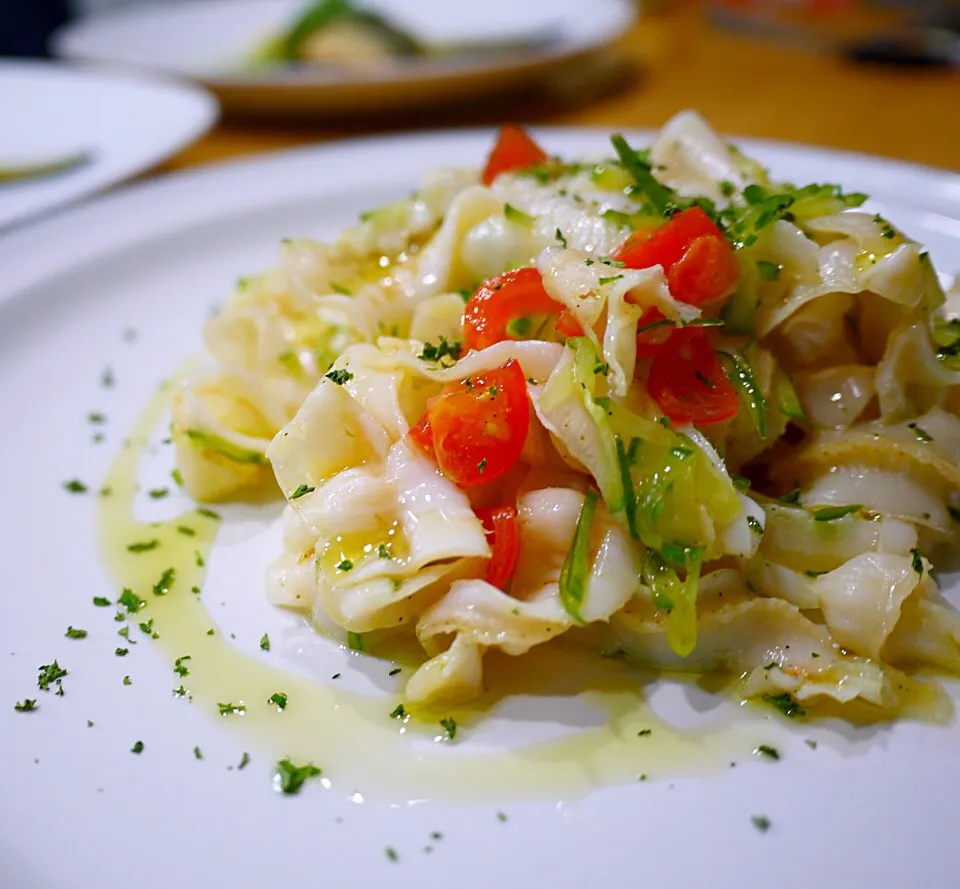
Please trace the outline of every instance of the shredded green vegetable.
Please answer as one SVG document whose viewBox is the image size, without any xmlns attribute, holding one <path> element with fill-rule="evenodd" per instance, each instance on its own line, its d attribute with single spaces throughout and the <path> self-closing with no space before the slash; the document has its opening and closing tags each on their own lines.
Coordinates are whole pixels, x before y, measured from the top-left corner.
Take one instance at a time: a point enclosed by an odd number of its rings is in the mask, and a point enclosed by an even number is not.
<svg viewBox="0 0 960 889">
<path fill-rule="evenodd" d="M 571 546 L 562 568 L 559 580 L 559 592 L 561 604 L 570 616 L 575 620 L 582 623 L 581 608 L 585 592 L 587 575 L 589 568 L 589 554 L 590 534 L 598 503 L 598 494 L 591 490 L 585 496 Z"/>
<path fill-rule="evenodd" d="M 747 409 L 760 438 L 765 440 L 767 436 L 767 420 L 766 416 L 767 404 L 766 398 L 757 383 L 750 364 L 743 355 L 733 352 L 721 352 L 720 357 L 724 370 L 739 396 L 741 401 Z"/>
</svg>

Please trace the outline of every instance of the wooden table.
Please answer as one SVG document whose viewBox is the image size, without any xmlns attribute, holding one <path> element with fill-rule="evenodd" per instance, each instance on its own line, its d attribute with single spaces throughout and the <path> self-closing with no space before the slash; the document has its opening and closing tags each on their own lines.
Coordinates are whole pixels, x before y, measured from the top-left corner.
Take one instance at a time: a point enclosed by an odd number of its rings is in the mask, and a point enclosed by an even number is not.
<svg viewBox="0 0 960 889">
<path fill-rule="evenodd" d="M 679 109 L 697 108 L 725 134 L 781 139 L 871 153 L 960 170 L 960 71 L 854 64 L 830 52 L 769 40 L 760 40 L 712 25 L 697 3 L 680 3 L 661 13 L 645 16 L 609 56 L 602 82 L 571 96 L 568 83 L 563 100 L 547 92 L 523 93 L 464 108 L 425 111 L 377 121 L 340 121 L 304 125 L 225 122 L 164 166 L 168 171 L 250 153 L 376 132 L 491 124 L 510 119 L 541 124 L 658 127 Z M 837 23 L 837 28 L 850 27 L 850 20 Z M 853 20 L 854 30 L 864 22 Z"/>
</svg>

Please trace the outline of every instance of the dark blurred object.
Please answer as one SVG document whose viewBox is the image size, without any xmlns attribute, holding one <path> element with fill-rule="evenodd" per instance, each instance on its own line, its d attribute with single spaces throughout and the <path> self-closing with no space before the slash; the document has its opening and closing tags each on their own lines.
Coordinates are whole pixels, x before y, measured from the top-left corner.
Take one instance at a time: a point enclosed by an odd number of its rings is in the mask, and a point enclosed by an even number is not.
<svg viewBox="0 0 960 889">
<path fill-rule="evenodd" d="M 854 61 L 890 64 L 918 67 L 940 66 L 949 65 L 960 66 L 960 34 L 935 28 L 926 28 L 906 35 L 898 34 L 852 44 L 846 48 L 846 56 Z"/>
<path fill-rule="evenodd" d="M 49 36 L 56 28 L 64 24 L 71 18 L 67 0 L 0 0 L 0 56 L 35 57 L 47 57 L 48 53 L 46 44 Z"/>
</svg>

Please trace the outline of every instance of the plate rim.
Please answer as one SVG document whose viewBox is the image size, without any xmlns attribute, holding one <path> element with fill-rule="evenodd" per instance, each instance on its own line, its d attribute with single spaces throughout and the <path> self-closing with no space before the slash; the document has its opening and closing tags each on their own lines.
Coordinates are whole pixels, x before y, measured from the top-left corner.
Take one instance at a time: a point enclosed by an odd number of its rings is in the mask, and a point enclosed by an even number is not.
<svg viewBox="0 0 960 889">
<path fill-rule="evenodd" d="M 432 67 L 410 66 L 409 72 L 398 66 L 371 72 L 352 73 L 348 79 L 332 76 L 318 67 L 304 69 L 307 73 L 290 71 L 266 72 L 257 76 L 208 72 L 189 72 L 169 66 L 129 63 L 79 49 L 72 45 L 76 39 L 105 19 L 136 19 L 176 7 L 154 1 L 141 7 L 119 8 L 64 24 L 55 30 L 48 40 L 49 49 L 58 58 L 114 65 L 190 79 L 219 90 L 271 90 L 279 88 L 292 92 L 336 89 L 340 88 L 367 89 L 378 86 L 402 84 L 413 87 L 434 82 L 439 76 L 448 81 L 470 80 L 485 74 L 518 73 L 570 60 L 608 45 L 619 39 L 638 21 L 640 14 L 635 6 L 623 0 L 604 0 L 611 12 L 611 23 L 605 32 L 590 40 L 560 41 L 556 47 L 507 55 L 498 64 L 482 63 L 482 57 L 474 64 L 455 65 L 441 72 Z M 227 0 L 202 0 L 208 3 L 225 3 Z"/>
<path fill-rule="evenodd" d="M 167 216 L 159 218 L 156 205 L 172 202 L 180 212 L 178 197 L 192 197 L 191 214 L 180 222 L 200 223 L 205 208 L 212 220 L 233 209 L 262 205 L 263 198 L 253 200 L 255 188 L 261 192 L 289 175 L 293 165 L 314 165 L 321 171 L 325 161 L 343 154 L 384 154 L 396 161 L 401 153 L 414 153 L 423 146 L 471 147 L 490 143 L 496 128 L 474 127 L 386 135 L 374 135 L 244 155 L 161 174 L 93 197 L 79 204 L 61 206 L 59 212 L 23 224 L 5 233 L 0 229 L 0 266 L 6 271 L 0 282 L 0 305 L 76 263 L 68 234 L 80 226 L 85 232 L 83 256 L 89 262 L 104 252 L 124 249 L 132 243 L 178 228 Z M 828 166 L 830 162 L 872 167 L 877 170 L 941 185 L 946 180 L 956 190 L 956 219 L 960 221 L 960 172 L 862 153 L 791 142 L 724 135 L 751 153 L 759 155 L 801 153 Z M 531 132 L 547 141 L 598 141 L 609 137 L 610 127 L 534 126 Z M 118 232 L 109 231 L 97 223 L 116 213 L 129 214 L 132 223 Z M 46 257 L 43 268 L 30 268 L 29 251 L 43 241 Z M 644 128 L 623 128 L 624 135 L 637 141 L 648 140 L 658 131 Z M 389 181 L 395 175 L 389 165 L 371 167 L 376 176 Z M 198 207 L 200 194 L 214 195 L 213 209 Z M 241 179 L 247 189 L 242 191 L 228 187 Z M 321 193 L 327 187 L 315 178 L 316 192 Z M 421 176 L 430 165 L 427 161 L 419 167 Z"/>
<path fill-rule="evenodd" d="M 94 85 L 99 82 L 119 83 L 150 89 L 181 101 L 185 116 L 190 113 L 190 126 L 183 125 L 182 130 L 174 139 L 168 136 L 156 140 L 150 152 L 143 151 L 137 162 L 119 165 L 107 175 L 100 175 L 86 183 L 67 183 L 78 187 L 65 189 L 65 196 L 37 202 L 36 207 L 14 215 L 7 222 L 0 218 L 0 245 L 22 226 L 35 226 L 45 217 L 75 206 L 79 201 L 126 182 L 131 178 L 151 170 L 164 161 L 175 156 L 209 132 L 220 120 L 221 108 L 217 98 L 203 86 L 180 77 L 165 77 L 149 71 L 131 70 L 95 65 L 73 60 L 0 57 L 0 79 L 8 72 L 22 72 L 43 77 L 73 79 L 78 77 Z"/>
</svg>

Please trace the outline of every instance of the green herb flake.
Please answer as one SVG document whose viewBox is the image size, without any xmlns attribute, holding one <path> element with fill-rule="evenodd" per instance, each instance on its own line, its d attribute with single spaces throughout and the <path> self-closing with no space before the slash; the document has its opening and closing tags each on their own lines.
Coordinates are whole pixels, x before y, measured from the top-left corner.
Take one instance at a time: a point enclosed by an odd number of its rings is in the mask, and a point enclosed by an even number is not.
<svg viewBox="0 0 960 889">
<path fill-rule="evenodd" d="M 134 553 L 140 553 L 154 550 L 160 546 L 160 541 L 157 539 L 151 539 L 153 540 L 136 542 L 127 545 L 127 551 Z"/>
<path fill-rule="evenodd" d="M 201 750 L 198 745 L 193 747 L 193 752 L 195 759 L 199 760 L 203 760 L 203 755 Z"/>
<path fill-rule="evenodd" d="M 933 442 L 934 438 L 915 422 L 911 422 L 906 425 L 914 432 L 917 439 L 926 443 Z"/>
<path fill-rule="evenodd" d="M 802 717 L 806 715 L 806 710 L 788 693 L 772 693 L 763 695 L 762 699 L 774 707 L 786 716 L 792 718 Z M 772 667 L 778 666 L 775 663 L 770 665 Z"/>
<path fill-rule="evenodd" d="M 109 366 L 104 368 L 101 374 L 101 385 L 105 388 L 110 388 L 114 386 L 115 382 L 115 377 L 111 368 Z"/>
<path fill-rule="evenodd" d="M 184 482 L 182 474 L 179 468 L 174 468 L 171 472 L 171 477 L 175 483 L 181 488 L 184 486 Z"/>
<path fill-rule="evenodd" d="M 563 234 L 558 227 L 555 232 L 555 240 L 557 240 L 563 248 L 567 248 L 567 241 Z"/>
<path fill-rule="evenodd" d="M 497 820 L 502 823 L 506 823 L 508 821 L 508 817 L 506 813 L 502 811 L 498 811 L 496 814 Z"/>
<path fill-rule="evenodd" d="M 208 508 L 204 507 L 197 507 L 195 511 L 200 515 L 214 520 L 220 520 L 221 516 L 216 512 Z"/>
<path fill-rule="evenodd" d="M 753 815 L 751 818 L 752 823 L 757 830 L 762 833 L 766 833 L 771 827 L 771 821 L 766 815 Z"/>
<path fill-rule="evenodd" d="M 128 686 L 132 684 L 132 681 L 129 675 L 125 675 L 123 678 L 122 683 L 123 685 Z"/>
<path fill-rule="evenodd" d="M 232 715 L 243 715 L 245 712 L 245 704 L 242 702 L 238 704 L 230 703 L 224 703 L 218 702 L 217 704 L 219 715 L 223 716 Z"/>
<path fill-rule="evenodd" d="M 205 562 L 204 558 L 202 554 L 199 550 L 195 550 L 194 555 L 195 563 L 197 567 L 201 568 L 205 567 Z"/>
<path fill-rule="evenodd" d="M 397 851 L 391 846 L 387 846 L 385 849 L 385 854 L 388 860 L 395 862 L 399 861 L 399 855 Z"/>
<path fill-rule="evenodd" d="M 96 596 L 92 599 L 94 606 L 99 607 L 108 607 L 113 603 L 105 597 L 100 596 Z"/>
<path fill-rule="evenodd" d="M 266 651 L 271 651 L 271 645 L 269 637 L 267 633 L 264 633 L 261 638 L 259 644 L 260 649 Z"/>
<path fill-rule="evenodd" d="M 402 672 L 402 668 L 398 667 L 392 669 L 388 672 L 388 676 L 392 677 Z"/>
<path fill-rule="evenodd" d="M 185 677 L 189 674 L 189 670 L 185 664 L 185 661 L 192 659 L 192 656 L 186 655 L 177 658 L 174 665 L 173 669 L 176 674 L 181 677 Z"/>
<path fill-rule="evenodd" d="M 345 287 L 339 284 L 334 282 L 330 282 L 330 287 L 333 292 L 340 295 L 349 296 L 353 296 L 352 291 Z"/>
<path fill-rule="evenodd" d="M 778 264 L 771 262 L 761 260 L 756 263 L 757 270 L 762 280 L 768 282 L 772 282 L 778 280 L 782 267 Z"/>
<path fill-rule="evenodd" d="M 629 145 L 621 134 L 615 134 L 610 138 L 620 161 L 625 170 L 632 176 L 640 193 L 646 197 L 657 211 L 663 213 L 674 198 L 674 192 L 659 183 L 653 176 L 650 165 Z"/>
<path fill-rule="evenodd" d="M 165 487 L 160 488 L 150 489 L 148 492 L 148 496 L 153 499 L 161 499 L 166 497 L 170 494 L 169 488 Z"/>
<path fill-rule="evenodd" d="M 126 608 L 129 613 L 134 613 L 146 605 L 145 601 L 138 596 L 129 588 L 124 588 L 117 602 L 118 605 Z"/>
<path fill-rule="evenodd" d="M 353 569 L 354 566 L 352 561 L 349 559 L 344 559 L 336 565 L 336 570 L 343 572 L 347 572 Z"/>
<path fill-rule="evenodd" d="M 779 751 L 770 745 L 762 744 L 755 749 L 755 754 L 760 755 L 773 760 L 779 760 L 780 756 Z"/>
<path fill-rule="evenodd" d="M 192 537 L 196 535 L 196 530 L 188 526 L 182 525 L 177 525 L 176 528 L 177 532 L 183 535 L 188 537 Z"/>
<path fill-rule="evenodd" d="M 36 700 L 34 699 L 25 698 L 22 702 L 16 702 L 13 709 L 18 712 L 29 712 L 38 709 Z"/>
<path fill-rule="evenodd" d="M 533 217 L 514 207 L 507 202 L 504 206 L 504 217 L 510 221 L 523 226 L 531 226 L 534 220 Z"/>
<path fill-rule="evenodd" d="M 385 544 L 381 543 L 378 547 L 377 552 L 379 558 L 386 559 L 390 558 L 390 553 Z"/>
<path fill-rule="evenodd" d="M 138 755 L 142 753 L 145 745 L 142 741 L 136 741 L 131 750 L 131 752 Z"/>
<path fill-rule="evenodd" d="M 484 473 L 487 465 L 487 458 L 484 457 L 478 462 L 477 467 L 478 472 Z"/>
<path fill-rule="evenodd" d="M 405 719 L 407 715 L 405 708 L 403 704 L 398 704 L 396 708 L 389 714 L 391 718 L 400 719 Z"/>
<path fill-rule="evenodd" d="M 146 634 L 150 636 L 153 632 L 154 623 L 154 619 L 150 617 L 149 621 L 141 622 L 138 625 L 140 630 Z"/>
<path fill-rule="evenodd" d="M 837 520 L 858 512 L 862 509 L 862 504 L 852 504 L 850 505 L 821 507 L 812 511 L 813 521 L 826 522 Z"/>
<path fill-rule="evenodd" d="M 764 530 L 762 525 L 759 520 L 752 516 L 747 516 L 747 524 L 751 531 L 759 535 L 762 535 Z"/>
<path fill-rule="evenodd" d="M 158 596 L 167 595 L 172 587 L 175 579 L 175 568 L 169 567 L 163 573 L 153 588 L 153 593 Z"/>
<path fill-rule="evenodd" d="M 800 488 L 798 487 L 787 493 L 780 496 L 779 500 L 784 503 L 789 504 L 798 504 L 801 494 Z"/>
<path fill-rule="evenodd" d="M 298 794 L 306 780 L 320 776 L 322 771 L 311 763 L 304 766 L 295 766 L 290 759 L 284 759 L 277 762 L 274 780 L 274 786 L 277 791 L 289 795 Z"/>
<path fill-rule="evenodd" d="M 329 372 L 324 376 L 336 384 L 341 386 L 354 378 L 354 375 L 346 369 L 338 369 Z"/>
<path fill-rule="evenodd" d="M 286 694 L 281 692 L 275 692 L 267 700 L 268 703 L 275 704 L 279 710 L 283 710 L 287 707 L 288 698 Z"/>
<path fill-rule="evenodd" d="M 921 576 L 923 575 L 924 567 L 922 556 L 918 548 L 911 549 L 912 559 L 912 568 L 917 574 Z"/>
<path fill-rule="evenodd" d="M 315 491 L 315 487 L 305 484 L 300 484 L 293 493 L 289 497 L 290 500 L 299 499 L 299 498 Z"/>
<path fill-rule="evenodd" d="M 458 342 L 449 342 L 442 334 L 437 345 L 428 342 L 424 344 L 422 351 L 417 357 L 421 360 L 438 363 L 444 366 L 451 366 L 460 359 L 462 352 L 462 344 Z"/>
<path fill-rule="evenodd" d="M 85 493 L 88 489 L 84 483 L 76 479 L 74 479 L 63 483 L 64 489 L 71 493 Z"/>
<path fill-rule="evenodd" d="M 347 632 L 347 645 L 349 649 L 359 652 L 364 651 L 364 643 L 363 634 L 354 632 Z"/>
<path fill-rule="evenodd" d="M 622 279 L 624 275 L 620 274 L 621 275 L 617 275 L 605 277 L 600 277 L 598 280 L 598 285 L 603 286 L 615 282 Z"/>
<path fill-rule="evenodd" d="M 61 680 L 64 676 L 68 675 L 68 671 L 60 666 L 55 659 L 51 664 L 45 665 L 41 665 L 38 669 L 38 688 L 44 691 L 48 691 L 51 685 L 55 683 L 60 688 L 62 688 Z"/>
<path fill-rule="evenodd" d="M 448 717 L 440 720 L 439 723 L 444 729 L 446 731 L 447 739 L 453 741 L 455 738 L 457 730 L 457 726 L 456 721 L 452 718 Z"/>
<path fill-rule="evenodd" d="M 736 189 L 735 184 L 728 180 L 720 180 L 719 185 L 720 193 L 725 197 L 730 197 L 735 193 Z"/>
<path fill-rule="evenodd" d="M 119 657 L 125 657 L 129 652 L 128 648 L 117 647 L 115 650 L 115 655 Z"/>
</svg>

